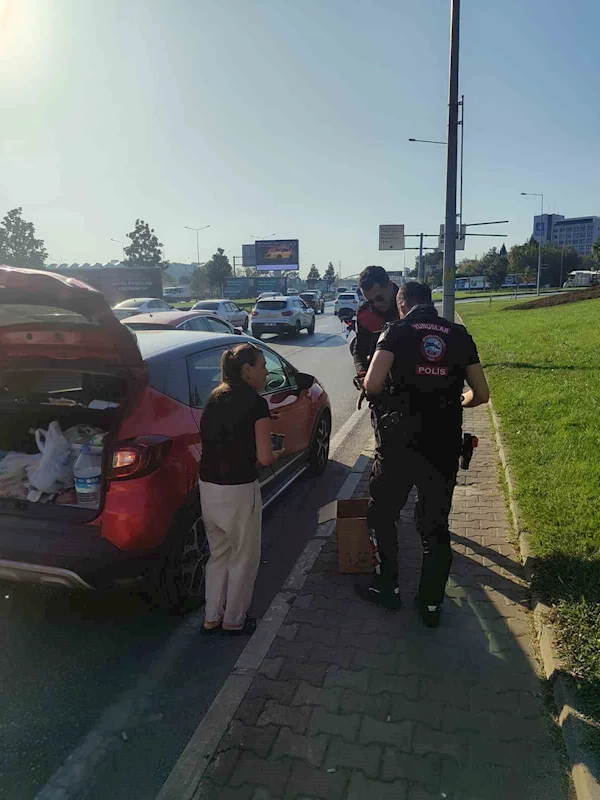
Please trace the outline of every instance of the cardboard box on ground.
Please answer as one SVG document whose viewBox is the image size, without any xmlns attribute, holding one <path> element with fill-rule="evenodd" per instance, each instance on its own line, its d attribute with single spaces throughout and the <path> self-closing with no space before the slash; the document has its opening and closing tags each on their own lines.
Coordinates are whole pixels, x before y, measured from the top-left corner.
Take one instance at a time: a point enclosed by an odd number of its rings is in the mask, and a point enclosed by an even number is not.
<svg viewBox="0 0 600 800">
<path fill-rule="evenodd" d="M 338 499 L 322 507 L 319 512 L 319 523 L 324 523 L 335 519 L 338 557 L 338 564 L 340 573 L 352 573 L 356 574 L 371 573 L 373 569 L 373 554 L 368 529 L 366 516 L 368 499 Z"/>
</svg>

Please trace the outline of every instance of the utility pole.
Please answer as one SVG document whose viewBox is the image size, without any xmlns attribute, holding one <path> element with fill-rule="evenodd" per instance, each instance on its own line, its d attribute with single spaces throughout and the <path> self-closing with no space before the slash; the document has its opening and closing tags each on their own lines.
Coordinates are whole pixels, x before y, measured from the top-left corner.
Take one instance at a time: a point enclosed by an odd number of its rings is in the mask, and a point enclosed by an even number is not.
<svg viewBox="0 0 600 800">
<path fill-rule="evenodd" d="M 422 283 L 425 281 L 424 267 L 423 258 L 423 233 L 420 233 L 419 253 L 418 274 L 418 281 Z"/>
<path fill-rule="evenodd" d="M 559 288 L 562 288 L 563 280 L 563 268 L 564 262 L 565 246 L 563 245 L 561 249 L 561 256 L 560 275 Z"/>
<path fill-rule="evenodd" d="M 458 115 L 459 42 L 460 20 L 460 0 L 452 0 L 450 56 L 449 79 L 447 156 L 446 185 L 445 232 L 444 241 L 444 282 L 442 316 L 450 321 L 454 321 L 455 313 L 456 236 L 457 230 L 457 195 Z"/>
</svg>

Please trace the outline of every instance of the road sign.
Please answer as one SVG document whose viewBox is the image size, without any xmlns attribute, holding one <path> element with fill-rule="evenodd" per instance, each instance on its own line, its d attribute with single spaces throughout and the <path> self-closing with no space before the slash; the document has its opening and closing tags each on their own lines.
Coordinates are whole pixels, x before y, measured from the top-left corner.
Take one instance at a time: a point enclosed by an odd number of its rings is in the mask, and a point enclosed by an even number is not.
<svg viewBox="0 0 600 800">
<path fill-rule="evenodd" d="M 466 225 L 461 225 L 457 227 L 456 240 L 456 250 L 465 250 L 466 230 Z M 438 249 L 443 250 L 445 245 L 445 224 L 440 224 L 440 231 L 438 239 Z"/>
<path fill-rule="evenodd" d="M 405 250 L 404 226 L 402 223 L 397 225 L 379 225 L 379 250 Z"/>
</svg>

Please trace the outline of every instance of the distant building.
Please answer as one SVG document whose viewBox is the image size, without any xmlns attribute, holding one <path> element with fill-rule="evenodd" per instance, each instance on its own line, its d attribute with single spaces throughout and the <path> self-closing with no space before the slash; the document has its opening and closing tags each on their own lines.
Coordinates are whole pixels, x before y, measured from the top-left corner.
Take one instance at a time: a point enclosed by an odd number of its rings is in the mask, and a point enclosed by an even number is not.
<svg viewBox="0 0 600 800">
<path fill-rule="evenodd" d="M 549 243 L 574 249 L 581 255 L 591 255 L 593 243 L 600 237 L 600 216 L 590 216 L 571 218 L 566 218 L 562 215 L 554 214 L 535 215 L 534 219 L 533 238 L 543 245 Z"/>
</svg>

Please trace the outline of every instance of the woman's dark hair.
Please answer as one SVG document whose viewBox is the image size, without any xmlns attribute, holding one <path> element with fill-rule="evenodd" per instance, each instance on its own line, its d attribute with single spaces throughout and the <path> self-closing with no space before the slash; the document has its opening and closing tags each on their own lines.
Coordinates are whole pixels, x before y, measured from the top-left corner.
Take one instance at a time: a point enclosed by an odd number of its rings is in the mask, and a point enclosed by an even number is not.
<svg viewBox="0 0 600 800">
<path fill-rule="evenodd" d="M 244 365 L 255 366 L 262 353 L 261 349 L 255 345 L 250 343 L 244 343 L 236 346 L 224 352 L 221 358 L 221 384 L 212 392 L 213 396 L 221 394 L 227 391 L 233 386 L 244 384 L 242 373 Z"/>
<path fill-rule="evenodd" d="M 359 285 L 362 290 L 368 291 L 376 284 L 385 288 L 388 284 L 390 279 L 388 273 L 382 266 L 372 265 L 365 268 L 361 273 L 359 277 Z"/>
<path fill-rule="evenodd" d="M 407 306 L 411 307 L 417 305 L 425 304 L 429 305 L 433 303 L 431 289 L 427 284 L 415 281 L 409 281 L 399 288 L 397 299 L 398 307 L 401 302 L 405 302 Z"/>
</svg>

